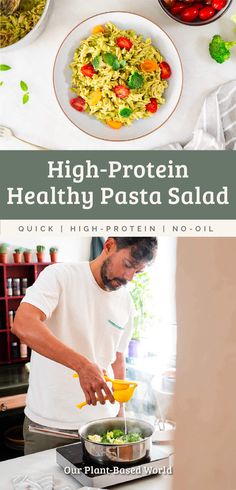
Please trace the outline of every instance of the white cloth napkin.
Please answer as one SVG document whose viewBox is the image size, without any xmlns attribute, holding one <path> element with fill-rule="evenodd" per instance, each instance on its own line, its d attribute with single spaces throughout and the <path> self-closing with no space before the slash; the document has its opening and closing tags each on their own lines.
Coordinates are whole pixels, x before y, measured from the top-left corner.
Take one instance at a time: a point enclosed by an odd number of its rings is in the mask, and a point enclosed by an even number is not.
<svg viewBox="0 0 236 490">
<path fill-rule="evenodd" d="M 52 475 L 38 476 L 40 477 L 35 476 L 31 477 L 30 475 L 17 475 L 12 481 L 14 490 L 53 490 L 53 475 Z"/>
<path fill-rule="evenodd" d="M 31 475 L 22 475 L 22 474 L 13 478 L 12 483 L 14 490 L 55 490 L 53 489 L 62 490 L 72 490 L 70 486 L 60 485 L 56 480 L 55 482 L 52 474 L 44 475 L 45 476 L 35 474 Z M 87 489 L 89 487 L 83 487 Z M 82 487 L 77 487 L 80 489 Z"/>
<path fill-rule="evenodd" d="M 236 80 L 233 80 L 222 85 L 212 93 L 206 97 L 194 130 L 192 139 L 187 144 L 183 146 L 179 143 L 173 143 L 162 147 L 154 148 L 160 150 L 236 150 Z"/>
</svg>

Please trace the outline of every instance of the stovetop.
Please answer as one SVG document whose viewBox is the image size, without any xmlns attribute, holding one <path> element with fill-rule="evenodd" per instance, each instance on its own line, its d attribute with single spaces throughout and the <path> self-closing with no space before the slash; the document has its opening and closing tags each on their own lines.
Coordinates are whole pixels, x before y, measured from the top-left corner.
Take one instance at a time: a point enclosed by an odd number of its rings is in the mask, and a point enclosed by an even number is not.
<svg viewBox="0 0 236 490">
<path fill-rule="evenodd" d="M 56 459 L 58 464 L 64 469 L 64 473 L 72 476 L 84 485 L 88 485 L 91 487 L 97 487 L 102 488 L 132 480 L 148 476 L 163 474 L 168 474 L 167 469 L 170 469 L 168 456 L 157 446 L 152 445 L 151 454 L 149 458 L 138 463 L 129 465 L 105 464 L 97 464 L 84 458 L 81 442 L 64 446 L 56 449 Z"/>
</svg>

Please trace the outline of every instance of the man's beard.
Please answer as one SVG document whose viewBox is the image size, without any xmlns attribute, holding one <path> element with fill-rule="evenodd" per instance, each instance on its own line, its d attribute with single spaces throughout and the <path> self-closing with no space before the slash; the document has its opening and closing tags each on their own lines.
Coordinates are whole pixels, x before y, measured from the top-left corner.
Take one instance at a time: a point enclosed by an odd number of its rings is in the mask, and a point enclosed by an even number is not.
<svg viewBox="0 0 236 490">
<path fill-rule="evenodd" d="M 123 279 L 124 278 L 116 277 L 108 278 L 108 271 L 109 267 L 111 264 L 111 259 L 106 259 L 103 263 L 101 267 L 100 273 L 103 284 L 106 290 L 113 291 L 114 291 L 127 284 L 127 280 Z"/>
</svg>

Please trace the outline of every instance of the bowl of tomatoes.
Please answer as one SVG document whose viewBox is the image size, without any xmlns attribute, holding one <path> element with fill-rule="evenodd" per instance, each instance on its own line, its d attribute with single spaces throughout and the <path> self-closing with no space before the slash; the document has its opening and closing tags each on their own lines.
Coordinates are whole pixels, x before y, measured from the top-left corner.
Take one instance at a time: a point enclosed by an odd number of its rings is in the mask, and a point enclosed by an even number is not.
<svg viewBox="0 0 236 490">
<path fill-rule="evenodd" d="M 174 20 L 183 24 L 197 26 L 206 25 L 217 20 L 227 11 L 231 4 L 233 0 L 158 0 L 161 7 L 168 16 Z"/>
</svg>

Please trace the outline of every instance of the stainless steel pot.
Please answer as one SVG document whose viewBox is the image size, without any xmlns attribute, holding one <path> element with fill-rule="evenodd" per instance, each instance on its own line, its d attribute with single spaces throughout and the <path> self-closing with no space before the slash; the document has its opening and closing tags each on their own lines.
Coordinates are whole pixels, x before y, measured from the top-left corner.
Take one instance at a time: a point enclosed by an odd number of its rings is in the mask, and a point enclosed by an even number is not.
<svg viewBox="0 0 236 490">
<path fill-rule="evenodd" d="M 19 48 L 31 43 L 32 42 L 42 33 L 45 28 L 53 7 L 53 0 L 47 0 L 45 6 L 43 13 L 36 25 L 30 30 L 28 34 L 27 34 L 18 41 L 13 44 L 10 45 L 2 48 L 0 46 L 0 52 L 2 53 Z"/>
<path fill-rule="evenodd" d="M 143 436 L 143 441 L 124 444 L 106 444 L 89 441 L 87 436 L 96 434 L 101 435 L 108 431 L 116 429 L 125 430 L 124 418 L 108 418 L 94 421 L 83 426 L 79 429 L 79 433 L 81 440 L 85 457 L 91 459 L 95 462 L 101 464 L 133 464 L 149 457 L 151 445 L 151 437 L 154 431 L 154 427 L 152 425 L 145 421 L 130 418 L 126 419 L 127 427 L 127 431 L 138 432 Z"/>
</svg>

